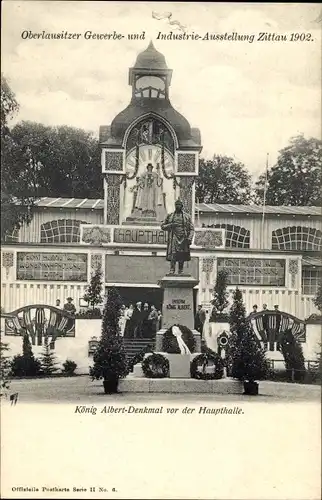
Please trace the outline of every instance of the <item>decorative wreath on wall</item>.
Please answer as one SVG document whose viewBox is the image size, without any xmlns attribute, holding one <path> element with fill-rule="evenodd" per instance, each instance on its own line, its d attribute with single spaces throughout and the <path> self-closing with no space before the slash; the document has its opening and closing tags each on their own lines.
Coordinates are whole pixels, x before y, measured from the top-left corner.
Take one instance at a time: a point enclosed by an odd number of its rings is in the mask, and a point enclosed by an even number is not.
<svg viewBox="0 0 322 500">
<path fill-rule="evenodd" d="M 192 378 L 204 380 L 208 380 L 221 379 L 223 376 L 223 372 L 224 364 L 222 359 L 216 354 L 204 353 L 195 357 L 192 361 L 190 365 L 190 373 Z"/>
<path fill-rule="evenodd" d="M 163 355 L 154 353 L 145 358 L 142 362 L 141 366 L 145 377 L 150 378 L 165 378 L 169 376 L 169 362 Z"/>
<path fill-rule="evenodd" d="M 196 344 L 194 336 L 191 330 L 187 327 L 183 325 L 174 325 L 168 329 L 164 334 L 162 340 L 162 351 L 171 354 L 181 354 L 182 350 L 179 345 L 178 338 L 173 332 L 173 328 L 176 327 L 181 331 L 181 338 L 184 343 L 187 347 L 189 349 L 190 353 L 194 352 L 195 348 L 195 344 Z"/>
</svg>

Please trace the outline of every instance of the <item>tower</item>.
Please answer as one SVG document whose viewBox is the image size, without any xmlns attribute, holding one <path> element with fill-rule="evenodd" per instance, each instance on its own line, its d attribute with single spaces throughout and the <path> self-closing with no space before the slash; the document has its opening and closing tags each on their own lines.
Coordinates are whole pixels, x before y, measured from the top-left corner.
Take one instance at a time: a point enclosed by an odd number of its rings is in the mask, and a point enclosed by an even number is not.
<svg viewBox="0 0 322 500">
<path fill-rule="evenodd" d="M 127 224 L 158 225 L 166 213 L 174 210 L 174 200 L 179 197 L 182 199 L 185 211 L 194 219 L 194 182 L 198 172 L 199 154 L 201 150 L 200 131 L 191 127 L 187 120 L 173 108 L 169 96 L 172 74 L 172 70 L 168 68 L 165 58 L 150 42 L 149 46 L 137 56 L 134 66 L 130 68 L 128 82 L 132 89 L 132 96 L 129 105 L 114 118 L 110 126 L 100 126 L 101 159 L 104 182 L 104 223 L 114 225 Z"/>
</svg>

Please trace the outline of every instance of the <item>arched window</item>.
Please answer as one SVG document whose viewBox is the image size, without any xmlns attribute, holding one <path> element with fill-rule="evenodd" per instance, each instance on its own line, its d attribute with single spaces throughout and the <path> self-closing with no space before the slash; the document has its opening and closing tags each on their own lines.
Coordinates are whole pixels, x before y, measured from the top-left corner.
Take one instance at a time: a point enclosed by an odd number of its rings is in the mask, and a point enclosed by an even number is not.
<svg viewBox="0 0 322 500">
<path fill-rule="evenodd" d="M 319 251 L 321 250 L 322 236 L 322 232 L 316 229 L 302 226 L 290 226 L 275 230 L 272 233 L 272 250 L 304 250 Z"/>
<path fill-rule="evenodd" d="M 11 232 L 8 232 L 5 236 L 5 242 L 10 243 L 14 243 L 19 241 L 19 230 L 18 228 L 14 228 Z"/>
<path fill-rule="evenodd" d="M 250 248 L 250 231 L 243 227 L 235 225 L 227 224 L 221 223 L 223 224 L 216 224 L 205 226 L 203 223 L 203 227 L 220 228 L 225 229 L 226 239 L 225 243 L 225 247 L 230 248 Z"/>
<path fill-rule="evenodd" d="M 82 221 L 78 220 L 66 219 L 60 219 L 58 220 L 53 220 L 45 223 L 41 225 L 41 243 L 76 243 L 80 241 L 80 224 L 87 224 L 87 222 Z"/>
</svg>

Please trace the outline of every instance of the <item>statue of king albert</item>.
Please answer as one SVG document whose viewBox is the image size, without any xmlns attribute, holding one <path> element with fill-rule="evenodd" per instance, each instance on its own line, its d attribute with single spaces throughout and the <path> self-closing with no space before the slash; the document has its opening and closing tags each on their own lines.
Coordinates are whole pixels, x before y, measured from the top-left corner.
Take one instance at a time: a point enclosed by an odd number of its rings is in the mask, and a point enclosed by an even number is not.
<svg viewBox="0 0 322 500">
<path fill-rule="evenodd" d="M 183 204 L 181 200 L 177 200 L 175 203 L 175 211 L 167 215 L 165 220 L 161 225 L 161 229 L 168 232 L 167 253 L 166 259 L 170 262 L 170 275 L 175 273 L 176 262 L 178 262 L 178 270 L 179 274 L 183 274 L 183 263 L 191 260 L 190 251 L 190 247 L 194 232 L 194 228 L 190 216 L 183 212 Z"/>
</svg>

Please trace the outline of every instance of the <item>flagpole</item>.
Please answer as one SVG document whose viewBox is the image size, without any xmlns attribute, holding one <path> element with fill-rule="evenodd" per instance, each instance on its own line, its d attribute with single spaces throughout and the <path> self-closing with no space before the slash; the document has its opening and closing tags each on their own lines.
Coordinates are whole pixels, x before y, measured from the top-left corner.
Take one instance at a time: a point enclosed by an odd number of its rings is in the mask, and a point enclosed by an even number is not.
<svg viewBox="0 0 322 500">
<path fill-rule="evenodd" d="M 264 229 L 265 219 L 266 199 L 267 186 L 268 176 L 268 163 L 269 153 L 267 153 L 266 158 L 265 176 L 264 189 L 263 201 L 262 220 L 262 229 L 261 233 L 262 239 L 262 248 L 264 248 Z"/>
</svg>

